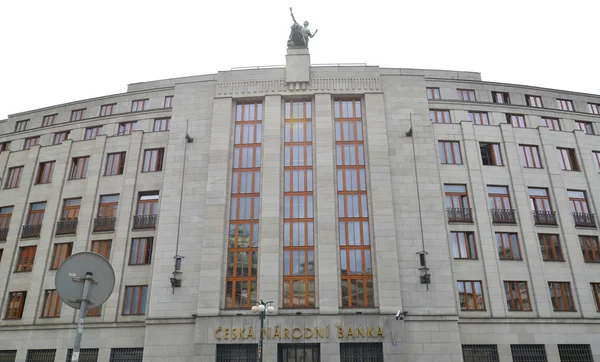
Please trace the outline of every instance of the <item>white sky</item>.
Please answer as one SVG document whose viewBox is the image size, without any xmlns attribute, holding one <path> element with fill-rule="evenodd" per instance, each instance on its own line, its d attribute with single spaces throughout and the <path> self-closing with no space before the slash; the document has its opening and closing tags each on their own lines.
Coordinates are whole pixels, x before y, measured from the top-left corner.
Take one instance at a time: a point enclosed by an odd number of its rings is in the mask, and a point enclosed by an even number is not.
<svg viewBox="0 0 600 362">
<path fill-rule="evenodd" d="M 311 31 L 320 30 L 310 43 L 311 63 L 364 63 L 386 67 L 462 70 L 481 72 L 484 80 L 531 85 L 600 94 L 600 28 L 599 24 L 600 0 L 545 1 L 535 0 L 470 1 L 464 0 L 345 0 L 277 0 L 194 1 L 162 0 L 47 1 L 1 0 L 0 43 L 3 53 L 0 59 L 0 120 L 10 114 L 87 98 L 125 92 L 128 83 L 209 73 L 241 66 L 284 64 L 287 38 L 292 23 L 288 7 L 292 5 L 297 22 L 309 21 Z"/>
</svg>

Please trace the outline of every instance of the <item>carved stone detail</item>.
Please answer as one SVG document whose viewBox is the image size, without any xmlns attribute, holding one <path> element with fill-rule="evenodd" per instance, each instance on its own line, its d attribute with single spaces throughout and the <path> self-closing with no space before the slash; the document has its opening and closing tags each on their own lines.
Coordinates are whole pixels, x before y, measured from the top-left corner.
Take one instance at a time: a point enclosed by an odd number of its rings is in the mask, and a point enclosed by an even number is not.
<svg viewBox="0 0 600 362">
<path fill-rule="evenodd" d="M 310 91 L 318 92 L 331 91 L 381 91 L 380 80 L 378 77 L 356 77 L 354 78 L 315 78 L 308 82 L 298 82 L 286 83 L 284 79 L 276 80 L 260 80 L 233 82 L 223 82 L 217 84 L 217 95 L 221 96 L 228 95 L 260 94 L 267 93 L 303 92 Z"/>
</svg>

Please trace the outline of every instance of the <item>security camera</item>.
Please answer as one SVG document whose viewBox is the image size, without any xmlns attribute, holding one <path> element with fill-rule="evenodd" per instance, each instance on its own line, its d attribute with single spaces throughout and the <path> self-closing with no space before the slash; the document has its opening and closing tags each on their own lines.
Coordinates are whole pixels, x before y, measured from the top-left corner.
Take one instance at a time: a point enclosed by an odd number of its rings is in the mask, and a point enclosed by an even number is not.
<svg viewBox="0 0 600 362">
<path fill-rule="evenodd" d="M 396 320 L 402 320 L 404 319 L 404 315 L 401 310 L 398 310 L 396 314 Z"/>
</svg>

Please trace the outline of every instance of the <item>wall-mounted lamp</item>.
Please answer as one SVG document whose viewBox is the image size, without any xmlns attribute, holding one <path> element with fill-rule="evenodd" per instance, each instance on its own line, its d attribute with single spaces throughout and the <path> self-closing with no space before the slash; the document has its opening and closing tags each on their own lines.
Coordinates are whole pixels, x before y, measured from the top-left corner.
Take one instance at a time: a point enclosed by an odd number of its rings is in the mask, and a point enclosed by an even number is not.
<svg viewBox="0 0 600 362">
<path fill-rule="evenodd" d="M 420 266 L 419 270 L 421 271 L 420 280 L 421 283 L 426 285 L 430 284 L 431 280 L 431 275 L 429 272 L 430 269 L 426 266 L 426 258 L 427 252 L 423 250 L 423 251 L 418 252 L 420 260 Z"/>
<path fill-rule="evenodd" d="M 175 263 L 174 268 L 173 277 L 170 278 L 171 287 L 173 288 L 173 295 L 174 293 L 174 288 L 179 287 L 181 287 L 182 276 L 181 267 L 183 256 L 176 255 L 174 258 L 175 259 Z"/>
</svg>

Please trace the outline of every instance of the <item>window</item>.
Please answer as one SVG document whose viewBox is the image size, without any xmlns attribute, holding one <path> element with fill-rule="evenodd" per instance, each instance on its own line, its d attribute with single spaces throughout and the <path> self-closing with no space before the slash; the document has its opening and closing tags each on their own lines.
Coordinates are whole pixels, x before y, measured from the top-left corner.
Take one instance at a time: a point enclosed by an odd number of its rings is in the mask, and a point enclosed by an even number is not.
<svg viewBox="0 0 600 362">
<path fill-rule="evenodd" d="M 530 203 L 533 213 L 536 224 L 547 225 L 556 225 L 556 218 L 555 213 L 556 212 L 552 211 L 550 200 L 547 189 L 543 188 L 535 188 L 529 187 L 528 191 L 530 198 Z"/>
<path fill-rule="evenodd" d="M 283 248 L 284 258 L 283 281 L 283 307 L 288 308 L 315 308 L 315 272 L 313 193 L 312 113 L 312 101 L 285 101 L 284 134 L 284 242 Z M 347 122 L 345 131 L 354 132 L 353 123 Z M 253 179 L 249 174 L 245 180 Z M 356 171 L 353 175 L 356 181 Z M 343 177 L 338 183 L 344 181 Z M 239 177 L 245 177 L 243 173 Z"/>
<path fill-rule="evenodd" d="M 149 99 L 145 99 L 143 100 L 136 100 L 132 101 L 132 103 L 131 112 L 144 111 L 148 109 L 149 107 Z"/>
<path fill-rule="evenodd" d="M 559 235 L 555 234 L 538 234 L 539 241 L 542 255 L 544 261 L 564 261 Z"/>
<path fill-rule="evenodd" d="M 501 260 L 522 260 L 518 237 L 517 233 L 496 232 L 496 236 L 499 258 Z"/>
<path fill-rule="evenodd" d="M 95 126 L 97 127 L 92 127 L 86 128 L 84 138 L 84 140 L 91 140 L 96 139 L 97 136 L 102 134 L 102 126 Z"/>
<path fill-rule="evenodd" d="M 462 345 L 462 351 L 464 362 L 500 362 L 497 345 L 474 344 L 476 345 Z"/>
<path fill-rule="evenodd" d="M 457 284 L 461 309 L 463 311 L 485 311 L 485 304 L 481 281 L 458 281 Z"/>
<path fill-rule="evenodd" d="M 163 163 L 164 152 L 164 148 L 145 150 L 144 155 L 144 161 L 143 165 L 142 172 L 153 172 L 162 171 Z"/>
<path fill-rule="evenodd" d="M 61 216 L 61 220 L 73 220 L 78 219 L 79 212 L 81 204 L 81 198 L 72 198 L 70 199 L 65 199 L 64 201 L 63 208 Z"/>
<path fill-rule="evenodd" d="M 489 120 L 488 113 L 486 112 L 481 112 L 469 111 L 468 113 L 468 117 L 470 121 L 477 125 L 490 125 Z"/>
<path fill-rule="evenodd" d="M 99 116 L 107 116 L 111 115 L 115 112 L 117 103 L 113 103 L 113 104 L 102 105 L 100 109 L 100 113 Z"/>
<path fill-rule="evenodd" d="M 474 90 L 466 89 L 457 89 L 458 99 L 464 101 L 476 101 L 475 92 Z"/>
<path fill-rule="evenodd" d="M 29 246 L 25 247 L 19 247 L 19 254 L 15 272 L 31 272 L 33 268 L 33 265 L 36 253 L 37 246 Z"/>
<path fill-rule="evenodd" d="M 6 232 L 9 228 L 13 210 L 13 206 L 7 206 L 3 207 L 0 207 L 0 235 L 2 235 L 2 230 L 6 230 Z M 3 240 L 1 236 L 0 240 Z"/>
<path fill-rule="evenodd" d="M 221 362 L 254 361 L 258 361 L 257 357 L 258 349 L 255 343 L 251 344 L 247 343 L 241 344 L 226 343 L 228 344 L 217 344 L 216 347 L 216 361 Z M 139 361 L 142 360 L 140 355 Z"/>
<path fill-rule="evenodd" d="M 54 125 L 57 114 L 52 114 L 54 115 L 47 115 L 43 117 L 42 123 L 42 127 L 44 127 Z"/>
<path fill-rule="evenodd" d="M 597 311 L 599 311 L 600 313 L 600 283 L 591 283 L 591 285 L 594 296 L 596 303 Z"/>
<path fill-rule="evenodd" d="M 27 292 L 25 291 L 20 291 L 16 292 L 9 292 L 6 312 L 4 318 L 8 320 L 16 319 L 20 319 L 22 318 Z"/>
<path fill-rule="evenodd" d="M 557 104 L 559 109 L 566 111 L 574 111 L 573 102 L 570 100 L 561 99 L 557 99 Z"/>
<path fill-rule="evenodd" d="M 526 128 L 526 125 L 524 115 L 507 114 L 507 122 L 511 124 L 514 128 Z"/>
<path fill-rule="evenodd" d="M 16 188 L 20 186 L 21 174 L 22 174 L 23 166 L 19 166 L 17 167 L 13 167 L 9 168 L 7 179 L 5 186 L 5 189 L 9 189 Z"/>
<path fill-rule="evenodd" d="M 552 304 L 555 311 L 576 311 L 573 301 L 571 290 L 570 282 L 548 282 L 551 298 Z"/>
<path fill-rule="evenodd" d="M 164 103 L 164 108 L 171 108 L 173 104 L 173 100 L 174 96 L 165 96 Z"/>
<path fill-rule="evenodd" d="M 125 152 L 121 152 L 117 153 L 111 153 L 107 155 L 107 159 L 104 176 L 122 175 L 124 170 L 125 160 Z"/>
<path fill-rule="evenodd" d="M 60 317 L 61 306 L 62 302 L 56 290 L 45 290 L 44 297 L 43 307 L 41 317 L 44 318 L 56 318 Z"/>
<path fill-rule="evenodd" d="M 48 162 L 44 162 L 40 163 L 37 176 L 36 179 L 35 184 L 44 184 L 49 183 L 52 181 L 53 171 L 55 163 L 55 161 L 52 161 Z"/>
<path fill-rule="evenodd" d="M 125 291 L 125 299 L 123 305 L 123 315 L 145 315 L 147 292 L 147 285 L 142 286 L 126 286 Z"/>
<path fill-rule="evenodd" d="M 140 192 L 138 200 L 137 212 L 134 219 L 133 229 L 140 229 L 155 228 L 157 219 L 159 195 L 157 190 L 152 192 Z M 245 207 L 245 204 L 240 206 Z M 255 206 L 258 208 L 258 205 Z"/>
<path fill-rule="evenodd" d="M 440 99 L 441 99 L 440 93 L 440 89 L 439 88 L 427 87 L 427 97 L 429 100 Z"/>
<path fill-rule="evenodd" d="M 555 118 L 542 117 L 542 125 L 549 128 L 550 130 L 555 131 L 560 131 L 561 129 L 559 121 L 559 119 Z"/>
<path fill-rule="evenodd" d="M 340 357 L 340 362 L 352 362 L 359 361 L 380 362 L 384 362 L 383 343 L 379 342 L 361 343 L 355 343 L 354 341 L 351 343 L 339 343 Z"/>
<path fill-rule="evenodd" d="M 136 130 L 136 126 L 137 122 L 135 121 L 131 121 L 133 122 L 125 122 L 119 123 L 118 135 L 120 136 L 125 135 L 129 135 L 134 131 Z"/>
<path fill-rule="evenodd" d="M 500 150 L 500 145 L 496 143 L 480 143 L 479 145 L 480 147 L 482 162 L 483 165 L 503 166 L 503 163 Z"/>
<path fill-rule="evenodd" d="M 435 123 L 451 123 L 450 111 L 448 110 L 430 110 L 430 117 L 432 122 Z"/>
<path fill-rule="evenodd" d="M 82 120 L 85 116 L 86 109 L 77 109 L 79 110 L 74 110 L 72 111 L 70 120 L 73 121 L 77 121 Z"/>
<path fill-rule="evenodd" d="M 91 252 L 93 252 L 101 255 L 107 259 L 108 261 L 110 258 L 111 247 L 112 241 L 110 240 L 93 240 L 92 243 L 91 248 Z"/>
<path fill-rule="evenodd" d="M 312 344 L 304 343 L 300 344 L 294 343 L 285 344 L 281 343 L 277 345 L 277 361 L 294 362 L 316 361 L 320 361 L 320 344 Z"/>
<path fill-rule="evenodd" d="M 4 151 L 8 151 L 10 146 L 11 141 L 7 141 L 5 142 L 0 142 L 0 153 Z"/>
<path fill-rule="evenodd" d="M 109 361 L 112 362 L 142 362 L 143 354 L 143 348 L 111 348 L 110 356 Z M 256 356 L 256 353 L 253 354 Z"/>
<path fill-rule="evenodd" d="M 164 118 L 160 119 L 155 119 L 154 122 L 154 132 L 165 131 L 169 131 L 170 129 L 170 118 Z"/>
<path fill-rule="evenodd" d="M 132 239 L 130 255 L 129 261 L 129 265 L 142 265 L 151 263 L 152 250 L 153 242 L 153 238 L 135 238 Z"/>
<path fill-rule="evenodd" d="M 335 100 L 334 111 L 336 135 L 336 158 L 339 236 L 342 301 L 342 307 L 373 307 L 373 279 L 371 263 L 371 248 L 369 230 L 369 222 L 367 186 L 364 150 L 364 135 L 362 117 L 362 105 L 359 99 Z"/>
<path fill-rule="evenodd" d="M 511 351 L 513 362 L 548 362 L 544 344 L 519 344 L 517 345 L 511 345 Z"/>
<path fill-rule="evenodd" d="M 80 349 L 79 360 L 81 362 L 94 362 L 98 361 L 99 348 L 82 348 Z M 67 352 L 67 356 L 66 361 L 68 362 L 72 361 L 72 354 L 73 350 L 70 348 Z M 89 310 L 86 311 L 86 316 L 88 316 L 87 312 L 89 312 Z M 115 361 L 111 359 L 110 361 Z"/>
<path fill-rule="evenodd" d="M 599 242 L 597 236 L 588 236 L 580 235 L 579 239 L 583 254 L 585 262 L 600 262 L 600 247 Z"/>
<path fill-rule="evenodd" d="M 455 141 L 438 141 L 438 147 L 442 164 L 462 164 L 462 160 L 460 147 L 460 143 Z"/>
<path fill-rule="evenodd" d="M 45 212 L 46 202 L 39 202 L 37 203 L 31 203 L 30 205 L 30 209 L 27 220 L 27 225 L 33 226 L 34 225 L 41 225 L 43 221 L 43 219 Z"/>
<path fill-rule="evenodd" d="M 57 145 L 61 144 L 66 140 L 69 135 L 70 132 L 68 131 L 63 131 L 65 132 L 60 132 L 54 133 L 52 144 L 53 145 Z"/>
<path fill-rule="evenodd" d="M 589 134 L 591 135 L 595 134 L 593 127 L 593 123 L 588 121 L 575 121 L 577 128 L 578 129 L 584 131 L 585 134 Z"/>
<path fill-rule="evenodd" d="M 590 344 L 558 344 L 559 357 L 561 362 L 594 362 L 594 360 Z"/>
<path fill-rule="evenodd" d="M 526 102 L 528 106 L 533 107 L 541 108 L 543 107 L 542 100 L 540 96 L 526 95 Z"/>
<path fill-rule="evenodd" d="M 597 168 L 598 173 L 600 173 L 600 151 L 592 151 L 593 157 L 595 159 L 595 163 Z"/>
<path fill-rule="evenodd" d="M 513 208 L 512 210 L 508 189 L 508 187 L 504 186 L 491 186 L 490 184 L 487 188 L 490 208 L 492 216 L 492 221 L 495 223 L 515 223 L 516 220 Z"/>
<path fill-rule="evenodd" d="M 116 195 L 104 195 L 100 196 L 100 200 L 98 212 L 98 217 L 117 217 L 117 212 L 119 200 L 119 194 Z"/>
<path fill-rule="evenodd" d="M 580 171 L 577 161 L 574 149 L 561 148 L 557 148 L 557 152 L 561 170 L 574 171 Z"/>
<path fill-rule="evenodd" d="M 505 104 L 510 104 L 510 102 L 509 93 L 505 92 L 492 92 L 492 98 L 494 103 Z"/>
<path fill-rule="evenodd" d="M 504 283 L 505 295 L 509 312 L 510 311 L 532 311 L 528 291 L 527 281 L 505 281 Z"/>
<path fill-rule="evenodd" d="M 63 261 L 71 255 L 73 243 L 61 243 L 59 244 L 55 244 L 51 263 L 50 270 L 55 270 L 59 268 Z"/>
<path fill-rule="evenodd" d="M 541 159 L 539 155 L 538 146 L 532 145 L 519 145 L 520 149 L 521 158 L 523 167 L 528 168 L 542 168 Z"/>
<path fill-rule="evenodd" d="M 227 254 L 227 264 L 225 308 L 248 308 L 255 303 L 257 291 L 257 274 L 260 190 L 261 162 L 261 146 L 263 110 L 263 104 L 259 102 L 237 103 L 235 112 L 234 153 L 232 171 L 231 204 L 229 222 L 229 238 Z"/>
<path fill-rule="evenodd" d="M 69 180 L 82 179 L 86 178 L 87 174 L 88 167 L 89 161 L 89 155 L 84 157 L 78 157 L 72 159 L 72 163 L 71 170 L 69 176 Z"/>
<path fill-rule="evenodd" d="M 454 259 L 477 259 L 477 250 L 474 238 L 474 233 L 470 232 L 451 232 L 452 245 L 453 251 L 453 255 Z"/>
<path fill-rule="evenodd" d="M 39 142 L 39 136 L 35 136 L 37 137 L 33 137 L 27 138 L 25 139 L 24 148 L 22 149 L 26 150 L 30 149 L 33 146 L 38 144 Z"/>
<path fill-rule="evenodd" d="M 449 222 L 472 222 L 472 217 L 467 192 L 466 185 L 460 185 L 444 184 L 445 201 Z"/>
<path fill-rule="evenodd" d="M 600 114 L 600 104 L 590 103 L 588 103 L 588 108 L 590 112 L 590 113 L 595 114 Z"/>
<path fill-rule="evenodd" d="M 567 190 L 571 209 L 573 213 L 588 214 L 589 210 L 587 199 L 585 191 L 571 190 Z"/>
<path fill-rule="evenodd" d="M 24 120 L 20 121 L 17 121 L 15 127 L 15 132 L 18 132 L 26 130 L 28 128 L 29 120 Z"/>
</svg>

